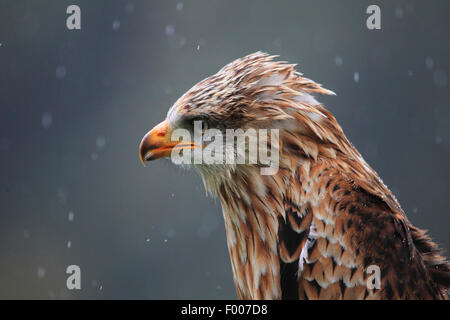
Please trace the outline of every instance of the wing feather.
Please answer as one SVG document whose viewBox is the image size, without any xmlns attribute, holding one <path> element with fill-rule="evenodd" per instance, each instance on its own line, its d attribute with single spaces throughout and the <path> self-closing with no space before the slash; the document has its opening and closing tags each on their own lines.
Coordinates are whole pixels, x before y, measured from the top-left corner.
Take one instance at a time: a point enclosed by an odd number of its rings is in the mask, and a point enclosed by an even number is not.
<svg viewBox="0 0 450 320">
<path fill-rule="evenodd" d="M 280 217 L 278 227 L 278 252 L 280 263 L 280 286 L 283 299 L 425 299 L 446 298 L 427 266 L 434 262 L 439 265 L 435 272 L 435 277 L 448 274 L 448 264 L 442 259 L 435 258 L 428 261 L 422 256 L 427 253 L 437 254 L 438 249 L 422 231 L 410 225 L 403 212 L 395 210 L 382 198 L 366 190 L 349 174 L 342 168 L 329 167 L 323 163 L 311 168 L 307 171 L 313 176 L 307 176 L 302 172 L 302 180 L 298 180 L 293 184 L 294 188 L 284 198 L 285 217 Z M 369 283 L 369 278 L 372 274 L 366 269 L 370 266 L 377 266 L 380 271 L 380 288 L 373 288 Z"/>
</svg>

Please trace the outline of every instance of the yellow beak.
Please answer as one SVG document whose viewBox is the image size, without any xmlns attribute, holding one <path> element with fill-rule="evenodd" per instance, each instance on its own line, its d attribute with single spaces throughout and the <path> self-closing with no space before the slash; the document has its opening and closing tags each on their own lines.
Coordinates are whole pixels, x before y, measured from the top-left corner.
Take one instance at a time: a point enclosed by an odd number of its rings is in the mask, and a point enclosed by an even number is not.
<svg viewBox="0 0 450 320">
<path fill-rule="evenodd" d="M 156 160 L 157 159 L 170 156 L 174 149 L 193 149 L 199 146 L 195 144 L 190 142 L 176 141 L 172 141 L 170 133 L 168 129 L 168 123 L 166 119 L 164 121 L 157 125 L 146 134 L 143 138 L 140 144 L 139 149 L 139 155 L 140 159 L 144 166 L 146 161 Z"/>
</svg>

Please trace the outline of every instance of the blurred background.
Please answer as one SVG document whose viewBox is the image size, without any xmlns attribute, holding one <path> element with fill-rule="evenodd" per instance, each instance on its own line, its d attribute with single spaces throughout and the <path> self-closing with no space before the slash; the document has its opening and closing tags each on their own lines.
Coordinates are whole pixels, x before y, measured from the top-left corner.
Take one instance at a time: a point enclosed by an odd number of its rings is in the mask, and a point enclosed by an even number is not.
<svg viewBox="0 0 450 320">
<path fill-rule="evenodd" d="M 138 160 L 138 144 L 145 133 L 164 118 L 170 106 L 189 88 L 233 60 L 258 50 L 280 55 L 280 59 L 298 64 L 299 71 L 337 93 L 335 97 L 318 97 L 337 118 L 349 138 L 397 197 L 412 223 L 427 230 L 446 250 L 450 249 L 449 217 L 450 161 L 450 98 L 449 86 L 450 64 L 450 1 L 375 1 L 381 8 L 381 30 L 368 31 L 366 9 L 373 1 L 358 0 L 350 1 L 321 0 L 299 1 L 88 1 L 26 1 L 0 0 L 0 298 L 77 299 L 236 299 L 226 244 L 224 224 L 219 202 L 207 197 L 197 173 L 177 168 L 168 161 L 155 161 L 144 169 Z M 75 3 L 81 7 L 81 30 L 66 29 L 66 7 Z M 66 289 L 66 267 L 73 264 L 81 266 L 81 290 Z"/>
</svg>

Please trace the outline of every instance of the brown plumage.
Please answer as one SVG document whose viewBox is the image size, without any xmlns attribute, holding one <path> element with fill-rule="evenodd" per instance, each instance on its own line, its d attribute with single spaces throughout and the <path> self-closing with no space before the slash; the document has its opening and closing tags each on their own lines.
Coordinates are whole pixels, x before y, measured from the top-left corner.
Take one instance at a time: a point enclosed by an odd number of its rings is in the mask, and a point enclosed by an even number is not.
<svg viewBox="0 0 450 320">
<path fill-rule="evenodd" d="M 274 57 L 259 52 L 237 60 L 221 69 L 218 73 L 200 82 L 180 98 L 169 111 L 167 119 L 147 134 L 141 142 L 140 151 L 141 160 L 151 160 L 166 156 L 177 146 L 169 140 L 173 130 L 180 127 L 189 128 L 193 120 L 200 119 L 224 132 L 226 128 L 276 128 L 280 130 L 279 168 L 275 175 L 261 175 L 260 164 L 220 165 L 196 164 L 208 191 L 221 200 L 235 285 L 239 298 L 248 299 L 444 299 L 450 283 L 450 265 L 440 254 L 438 246 L 420 229 L 411 225 L 393 194 L 347 139 L 335 118 L 314 98 L 312 94 L 334 94 L 295 71 L 294 65 L 273 61 Z M 381 287 L 372 289 L 367 285 L 370 274 L 367 268 L 374 265 L 380 268 Z M 191 143 L 188 148 L 196 147 Z"/>
</svg>

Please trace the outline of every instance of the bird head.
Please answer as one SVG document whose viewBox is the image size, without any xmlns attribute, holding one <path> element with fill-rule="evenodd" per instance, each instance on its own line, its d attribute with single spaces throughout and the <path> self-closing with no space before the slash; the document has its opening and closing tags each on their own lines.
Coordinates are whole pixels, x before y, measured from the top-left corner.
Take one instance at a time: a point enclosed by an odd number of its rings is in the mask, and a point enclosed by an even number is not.
<svg viewBox="0 0 450 320">
<path fill-rule="evenodd" d="M 217 73 L 201 81 L 181 96 L 169 110 L 166 119 L 149 131 L 142 139 L 139 149 L 139 156 L 143 163 L 165 157 L 183 154 L 188 154 L 190 160 L 199 170 L 206 185 L 213 185 L 219 189 L 221 181 L 228 179 L 237 172 L 243 175 L 250 169 L 273 166 L 273 156 L 277 155 L 278 167 L 296 167 L 292 163 L 303 158 L 336 157 L 336 149 L 351 152 L 351 146 L 343 144 L 345 137 L 335 119 L 315 98 L 314 94 L 335 94 L 295 71 L 295 65 L 273 60 L 276 57 L 258 52 L 236 60 L 225 66 Z M 211 161 L 199 161 L 199 157 L 204 160 L 205 150 L 216 155 L 223 152 L 222 163 Z M 250 148 L 256 144 L 261 147 L 261 141 L 266 145 L 270 159 L 260 159 L 261 151 Z M 218 146 L 219 141 L 222 145 L 222 149 L 212 148 L 213 141 Z M 234 139 L 227 139 L 227 133 L 233 131 Z M 244 143 L 238 146 L 240 136 L 244 138 Z M 203 134 L 202 139 L 195 138 L 199 133 Z M 256 162 L 251 162 L 252 156 L 256 156 Z M 242 163 L 235 159 L 247 159 Z M 208 183 L 204 180 L 212 180 L 216 183 Z M 229 161 L 231 156 L 235 161 Z"/>
</svg>

